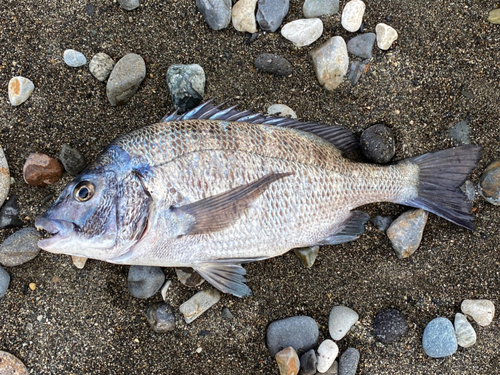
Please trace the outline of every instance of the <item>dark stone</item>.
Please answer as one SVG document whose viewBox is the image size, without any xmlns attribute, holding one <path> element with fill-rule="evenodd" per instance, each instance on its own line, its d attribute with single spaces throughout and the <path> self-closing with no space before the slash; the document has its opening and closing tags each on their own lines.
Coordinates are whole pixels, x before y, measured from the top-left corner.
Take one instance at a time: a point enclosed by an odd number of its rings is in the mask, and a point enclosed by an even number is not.
<svg viewBox="0 0 500 375">
<path fill-rule="evenodd" d="M 363 59 L 368 59 L 372 58 L 373 53 L 373 49 L 376 39 L 376 33 L 367 33 L 365 34 L 359 35 L 351 39 L 347 44 L 347 48 L 348 52 L 354 55 Z"/>
<path fill-rule="evenodd" d="M 256 20 L 261 28 L 266 31 L 274 32 L 278 29 L 288 12 L 289 8 L 289 0 L 258 0 L 258 8 L 256 16 Z"/>
<path fill-rule="evenodd" d="M 256 68 L 265 72 L 273 74 L 279 76 L 289 76 L 293 71 L 292 67 L 289 61 L 284 58 L 276 54 L 262 53 L 255 59 L 254 64 Z"/>
<path fill-rule="evenodd" d="M 163 302 L 152 304 L 147 311 L 147 320 L 151 327 L 155 332 L 162 333 L 166 332 L 171 331 L 175 328 L 175 318 L 172 307 L 168 304 Z"/>
<path fill-rule="evenodd" d="M 314 375 L 316 374 L 317 362 L 318 362 L 316 354 L 314 349 L 312 349 L 303 354 L 300 358 L 300 370 L 298 375 Z"/>
<path fill-rule="evenodd" d="M 222 317 L 222 319 L 229 320 L 234 320 L 235 318 L 234 316 L 229 309 L 230 308 L 224 307 L 223 307 L 221 315 Z"/>
<path fill-rule="evenodd" d="M 363 153 L 368 159 L 377 163 L 387 163 L 392 159 L 395 153 L 395 141 L 391 129 L 382 124 L 378 124 L 370 127 L 362 133 L 360 141 L 360 147 Z"/>
<path fill-rule="evenodd" d="M 385 232 L 392 223 L 393 221 L 392 217 L 376 216 L 372 219 L 373 224 L 377 227 L 377 229 L 383 232 Z"/>
<path fill-rule="evenodd" d="M 73 148 L 66 144 L 63 144 L 62 148 L 59 154 L 59 158 L 64 168 L 69 174 L 73 176 L 77 176 L 80 172 L 84 170 L 87 164 L 84 156 L 77 150 Z"/>
<path fill-rule="evenodd" d="M 92 4 L 89 4 L 85 5 L 85 11 L 87 15 L 92 16 L 94 15 L 96 7 Z"/>
<path fill-rule="evenodd" d="M 22 227 L 24 223 L 18 218 L 19 212 L 19 207 L 17 202 L 18 196 L 14 195 L 9 198 L 9 200 L 5 202 L 0 211 L 0 229 L 15 228 Z"/>
<path fill-rule="evenodd" d="M 348 78 L 352 85 L 356 85 L 364 72 L 365 66 L 366 68 L 366 63 L 359 61 L 353 61 L 351 64 Z"/>
<path fill-rule="evenodd" d="M 134 265 L 130 267 L 128 277 L 128 288 L 131 295 L 136 298 L 143 299 L 149 298 L 158 292 L 165 280 L 165 276 L 162 269 L 160 267 L 144 266 L 138 266 Z"/>
<path fill-rule="evenodd" d="M 402 314 L 397 310 L 393 309 L 389 309 L 379 313 L 375 318 L 373 324 L 373 332 L 377 341 L 384 343 L 391 343 L 396 341 L 407 333 L 408 327 L 406 320 Z"/>
<path fill-rule="evenodd" d="M 214 1 L 210 0 L 196 0 L 196 5 L 199 10 L 203 16 L 208 25 L 214 30 L 220 30 L 228 27 L 231 21 L 231 10 L 232 4 L 231 0 L 218 0 Z"/>
<path fill-rule="evenodd" d="M 348 348 L 342 355 L 339 360 L 339 370 L 338 375 L 355 375 L 360 357 L 360 353 L 357 349 L 353 348 Z"/>
</svg>

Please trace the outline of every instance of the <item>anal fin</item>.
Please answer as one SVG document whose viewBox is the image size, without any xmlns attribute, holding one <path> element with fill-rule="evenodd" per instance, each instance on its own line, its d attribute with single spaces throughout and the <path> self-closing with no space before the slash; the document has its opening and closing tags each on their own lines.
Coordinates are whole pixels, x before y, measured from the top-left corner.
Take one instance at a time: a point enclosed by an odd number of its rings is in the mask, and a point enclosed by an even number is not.
<svg viewBox="0 0 500 375">
<path fill-rule="evenodd" d="M 192 267 L 197 272 L 207 281 L 222 292 L 232 294 L 238 297 L 242 297 L 251 295 L 251 289 L 245 284 L 246 280 L 245 276 L 247 271 L 239 264 L 215 263 L 200 263 Z"/>
<path fill-rule="evenodd" d="M 369 218 L 369 215 L 364 212 L 360 211 L 352 211 L 351 215 L 346 221 L 342 229 L 338 232 L 326 238 L 318 243 L 318 245 L 334 245 L 349 242 L 357 239 L 360 235 L 364 233 L 364 228 L 365 224 Z"/>
</svg>

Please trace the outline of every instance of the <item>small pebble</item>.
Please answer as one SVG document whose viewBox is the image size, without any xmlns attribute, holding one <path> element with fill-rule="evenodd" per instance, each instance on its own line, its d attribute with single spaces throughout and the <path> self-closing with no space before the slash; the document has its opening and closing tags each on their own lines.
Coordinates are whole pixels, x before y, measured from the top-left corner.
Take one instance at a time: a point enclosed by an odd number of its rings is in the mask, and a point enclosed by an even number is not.
<svg viewBox="0 0 500 375">
<path fill-rule="evenodd" d="M 23 228 L 9 236 L 0 246 L 0 264 L 7 267 L 17 266 L 25 263 L 35 258 L 39 254 L 40 250 L 38 247 L 38 241 L 41 236 L 35 228 Z"/>
<path fill-rule="evenodd" d="M 466 144 L 470 144 L 470 139 L 469 137 L 470 129 L 467 121 L 460 121 L 449 130 L 449 136 L 454 140 L 457 145 Z"/>
<path fill-rule="evenodd" d="M 296 47 L 301 47 L 309 45 L 316 41 L 323 33 L 323 22 L 318 18 L 312 18 L 310 19 L 301 19 L 290 22 L 284 25 L 281 30 L 281 33 L 284 38 L 291 41 Z"/>
<path fill-rule="evenodd" d="M 494 9 L 489 12 L 488 22 L 492 23 L 493 24 L 500 24 L 500 8 L 496 8 L 498 9 Z"/>
<path fill-rule="evenodd" d="M 279 367 L 280 375 L 297 375 L 299 371 L 300 367 L 300 362 L 297 354 L 292 347 L 287 347 L 276 354 L 275 358 Z"/>
<path fill-rule="evenodd" d="M 380 216 L 375 216 L 372 220 L 373 224 L 377 227 L 377 229 L 383 232 L 385 232 L 392 223 L 393 221 L 392 217 Z"/>
<path fill-rule="evenodd" d="M 189 287 L 196 287 L 200 285 L 205 281 L 194 269 L 190 268 L 177 268 L 175 269 L 178 280 L 184 285 L 188 286 Z"/>
<path fill-rule="evenodd" d="M 417 210 L 411 210 L 407 211 L 401 215 L 391 224 L 386 233 L 390 240 L 398 258 L 402 259 L 410 256 L 416 251 L 420 244 L 429 213 L 421 209 Z"/>
<path fill-rule="evenodd" d="M 222 319 L 229 320 L 234 320 L 235 318 L 234 316 L 229 309 L 230 308 L 224 307 L 223 308 L 221 314 Z"/>
<path fill-rule="evenodd" d="M 355 375 L 360 357 L 360 351 L 354 348 L 348 348 L 342 355 L 339 360 L 338 373 L 340 375 Z"/>
<path fill-rule="evenodd" d="M 36 283 L 31 283 L 27 286 L 29 286 L 30 290 L 35 291 L 36 289 Z"/>
<path fill-rule="evenodd" d="M 84 8 L 87 15 L 89 16 L 93 16 L 95 12 L 96 7 L 92 4 L 86 4 Z"/>
<path fill-rule="evenodd" d="M 376 124 L 363 131 L 360 140 L 360 148 L 365 157 L 371 161 L 381 164 L 390 162 L 395 153 L 395 139 L 392 130 L 383 124 Z"/>
<path fill-rule="evenodd" d="M 118 0 L 119 3 L 122 8 L 128 11 L 133 10 L 139 7 L 140 5 L 140 0 Z"/>
<path fill-rule="evenodd" d="M 357 32 L 360 28 L 363 21 L 363 17 L 366 7 L 364 2 L 360 0 L 350 0 L 344 7 L 342 14 L 341 21 L 342 26 L 349 32 Z"/>
<path fill-rule="evenodd" d="M 71 256 L 74 266 L 79 269 L 83 269 L 88 259 L 89 258 L 77 256 Z"/>
<path fill-rule="evenodd" d="M 7 197 L 11 184 L 13 184 L 13 180 L 10 176 L 9 167 L 2 147 L 0 145 L 0 208 L 4 202 Z"/>
<path fill-rule="evenodd" d="M 471 202 L 474 200 L 475 196 L 475 187 L 473 182 L 469 180 L 466 180 L 462 186 L 460 188 L 464 194 L 465 194 L 468 201 Z"/>
<path fill-rule="evenodd" d="M 257 25 L 255 15 L 255 10 L 258 0 L 240 0 L 232 7 L 232 22 L 233 26 L 236 30 L 241 32 L 256 33 L 257 31 Z"/>
<path fill-rule="evenodd" d="M 301 262 L 306 268 L 311 268 L 314 263 L 319 252 L 319 246 L 312 246 L 314 247 L 301 248 L 297 248 L 293 249 L 294 252 Z"/>
<path fill-rule="evenodd" d="M 63 56 L 64 61 L 68 66 L 73 67 L 79 67 L 84 65 L 88 62 L 87 61 L 86 57 L 80 52 L 72 49 L 68 49 L 64 51 Z"/>
<path fill-rule="evenodd" d="M 459 346 L 466 348 L 473 346 L 476 342 L 476 333 L 472 326 L 467 319 L 466 316 L 460 313 L 456 313 L 454 323 L 455 331 L 457 338 L 457 342 Z"/>
<path fill-rule="evenodd" d="M 256 19 L 263 31 L 275 32 L 279 27 L 283 21 L 288 12 L 289 8 L 289 0 L 258 0 L 258 8 L 257 12 Z"/>
<path fill-rule="evenodd" d="M 493 303 L 489 300 L 481 299 L 475 300 L 464 300 L 461 305 L 462 313 L 467 315 L 471 317 L 481 326 L 488 326 L 492 322 L 494 315 L 495 311 L 495 307 Z"/>
<path fill-rule="evenodd" d="M 146 266 L 140 266 L 132 265 L 129 270 L 128 277 L 128 288 L 131 295 L 136 298 L 143 299 L 149 298 L 158 292 L 165 280 L 165 276 L 163 271 L 160 267 Z"/>
<path fill-rule="evenodd" d="M 14 195 L 9 198 L 9 199 L 2 207 L 0 210 L 0 229 L 15 228 L 23 227 L 24 223 L 18 218 L 19 214 L 19 206 L 17 202 L 18 196 Z"/>
<path fill-rule="evenodd" d="M 183 113 L 197 106 L 202 101 L 204 94 L 206 78 L 203 68 L 197 64 L 185 65 L 177 64 L 169 67 L 167 73 L 167 83 L 174 107 L 181 113 Z"/>
<path fill-rule="evenodd" d="M 376 27 L 377 43 L 378 47 L 382 50 L 388 50 L 394 42 L 398 38 L 398 34 L 396 30 L 390 26 L 383 23 L 379 23 Z"/>
<path fill-rule="evenodd" d="M 338 12 L 339 10 L 339 0 L 305 0 L 303 7 L 303 11 L 305 18 L 314 18 L 324 16 L 328 16 Z"/>
<path fill-rule="evenodd" d="M 363 74 L 367 64 L 365 62 L 357 61 L 353 61 L 350 68 L 349 73 L 349 80 L 353 86 L 356 85 Z"/>
<path fill-rule="evenodd" d="M 10 276 L 8 272 L 1 266 L 0 267 L 0 298 L 4 297 L 5 296 L 10 283 Z M 0 367 L 1 369 L 1 365 L 0 363 Z"/>
<path fill-rule="evenodd" d="M 500 160 L 498 160 L 490 163 L 483 172 L 480 178 L 478 185 L 478 191 L 481 196 L 488 202 L 494 205 L 500 205 Z"/>
<path fill-rule="evenodd" d="M 97 79 L 102 82 L 106 81 L 113 69 L 115 65 L 114 61 L 110 56 L 105 53 L 100 52 L 95 55 L 91 60 L 89 65 L 89 69 L 92 75 Z"/>
<path fill-rule="evenodd" d="M 63 144 L 62 148 L 59 154 L 59 158 L 65 170 L 72 176 L 77 176 L 80 172 L 84 170 L 87 164 L 84 156 L 77 150 L 71 147 L 67 144 Z"/>
<path fill-rule="evenodd" d="M 320 345 L 317 350 L 318 354 L 317 371 L 321 373 L 327 372 L 333 364 L 339 353 L 339 349 L 337 345 L 334 341 L 328 339 L 323 341 Z"/>
<path fill-rule="evenodd" d="M 179 308 L 180 312 L 184 315 L 185 322 L 188 324 L 192 322 L 220 300 L 220 292 L 215 289 L 207 289 L 197 293 L 187 301 L 182 304 Z"/>
<path fill-rule="evenodd" d="M 231 16 L 232 0 L 221 0 L 217 1 L 209 0 L 196 0 L 196 5 L 198 9 L 203 16 L 208 25 L 214 30 L 220 30 L 228 27 L 231 21 Z"/>
<path fill-rule="evenodd" d="M 440 358 L 452 355 L 457 351 L 458 347 L 454 328 L 451 322 L 446 318 L 440 317 L 433 320 L 425 327 L 422 340 L 425 353 L 432 358 Z"/>
<path fill-rule="evenodd" d="M 146 75 L 146 66 L 142 57 L 136 54 L 130 53 L 121 58 L 114 67 L 107 82 L 106 92 L 109 103 L 113 106 L 123 105 L 127 103 L 138 89 Z"/>
<path fill-rule="evenodd" d="M 373 54 L 373 49 L 375 42 L 376 38 L 376 34 L 372 33 L 365 33 L 367 34 L 362 34 L 355 37 L 350 40 L 347 44 L 347 48 L 348 52 L 356 56 L 364 59 L 368 59 L 372 58 Z"/>
<path fill-rule="evenodd" d="M 317 366 L 318 360 L 315 352 L 313 348 L 305 353 L 300 357 L 300 370 L 299 374 L 302 375 L 315 375 L 316 373 Z"/>
<path fill-rule="evenodd" d="M 296 352 L 300 355 L 313 348 L 317 345 L 319 334 L 318 326 L 315 320 L 307 316 L 293 316 L 270 323 L 267 329 L 266 340 L 268 349 L 273 357 L 281 350 L 290 346 L 294 348 Z"/>
<path fill-rule="evenodd" d="M 173 282 L 170 280 L 166 280 L 165 284 L 162 287 L 160 291 L 162 298 L 166 303 L 167 292 Z"/>
<path fill-rule="evenodd" d="M 338 375 L 338 363 L 339 362 L 335 361 L 334 362 L 330 368 L 323 374 L 327 375 Z"/>
<path fill-rule="evenodd" d="M 325 43 L 310 52 L 318 81 L 326 89 L 332 91 L 336 89 L 342 82 L 348 70 L 349 64 L 349 60 L 346 45 L 344 39 L 338 35 L 330 39 Z"/>
<path fill-rule="evenodd" d="M 356 323 L 360 316 L 353 310 L 347 307 L 343 306 L 334 306 L 331 311 L 329 317 L 329 332 L 332 339 L 337 341 L 343 338 L 348 332 L 352 326 Z"/>
<path fill-rule="evenodd" d="M 0 350 L 0 374 L 5 375 L 28 375 L 29 373 L 25 366 L 18 358 L 11 354 Z"/>
<path fill-rule="evenodd" d="M 295 119 L 297 119 L 297 116 L 295 112 L 289 107 L 283 104 L 272 104 L 267 110 L 267 114 L 282 117 L 287 117 Z"/>
<path fill-rule="evenodd" d="M 42 187 L 56 183 L 63 176 L 63 166 L 55 159 L 44 154 L 34 153 L 30 154 L 23 167 L 23 178 L 26 183 L 33 186 L 42 186 Z"/>
<path fill-rule="evenodd" d="M 408 325 L 405 318 L 398 310 L 394 309 L 389 309 L 379 313 L 375 318 L 373 322 L 373 332 L 375 337 L 377 341 L 384 343 L 392 343 L 398 340 L 406 334 L 408 329 Z"/>
<path fill-rule="evenodd" d="M 262 71 L 273 74 L 277 76 L 287 76 L 291 75 L 293 71 L 290 62 L 284 58 L 278 55 L 266 53 L 261 54 L 255 59 L 254 64 L 256 68 Z"/>
<path fill-rule="evenodd" d="M 148 322 L 150 326 L 155 332 L 162 333 L 174 330 L 175 326 L 175 318 L 172 307 L 169 304 L 162 302 L 156 303 L 149 307 L 146 314 Z"/>
<path fill-rule="evenodd" d="M 12 78 L 9 82 L 8 87 L 8 94 L 10 102 L 12 106 L 17 106 L 25 102 L 31 95 L 34 89 L 34 85 L 32 81 L 24 77 L 20 76 L 17 76 Z"/>
</svg>

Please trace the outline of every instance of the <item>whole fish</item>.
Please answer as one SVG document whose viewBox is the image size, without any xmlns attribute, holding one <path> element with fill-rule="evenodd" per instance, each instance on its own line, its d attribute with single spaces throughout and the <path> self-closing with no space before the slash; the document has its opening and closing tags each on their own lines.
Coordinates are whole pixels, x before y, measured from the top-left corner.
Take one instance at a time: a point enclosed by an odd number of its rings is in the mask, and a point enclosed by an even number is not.
<svg viewBox="0 0 500 375">
<path fill-rule="evenodd" d="M 54 235 L 39 241 L 39 247 L 50 252 L 92 258 L 119 264 L 171 267 L 191 267 L 219 290 L 241 297 L 252 293 L 245 283 L 245 270 L 240 264 L 282 255 L 292 248 L 348 242 L 362 234 L 368 215 L 354 208 L 373 202 L 392 202 L 425 209 L 468 229 L 473 229 L 473 218 L 470 213 L 471 206 L 459 188 L 477 164 L 481 147 L 469 145 L 414 157 L 389 166 L 354 163 L 341 155 L 358 147 L 352 131 L 340 127 L 265 116 L 231 108 L 222 110 L 208 102 L 183 115 L 173 114 L 160 123 L 136 130 L 115 140 L 78 176 L 67 186 L 49 210 L 36 220 L 35 226 Z"/>
</svg>

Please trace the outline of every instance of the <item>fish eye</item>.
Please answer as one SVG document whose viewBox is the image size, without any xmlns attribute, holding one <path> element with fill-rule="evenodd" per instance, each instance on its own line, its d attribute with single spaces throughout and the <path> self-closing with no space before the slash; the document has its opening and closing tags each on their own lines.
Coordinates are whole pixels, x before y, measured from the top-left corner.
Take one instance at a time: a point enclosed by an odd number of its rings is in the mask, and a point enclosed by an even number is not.
<svg viewBox="0 0 500 375">
<path fill-rule="evenodd" d="M 93 197 L 94 193 L 94 186 L 91 182 L 87 181 L 82 181 L 75 187 L 74 192 L 74 197 L 77 201 L 82 202 L 88 201 L 89 200 Z"/>
</svg>

